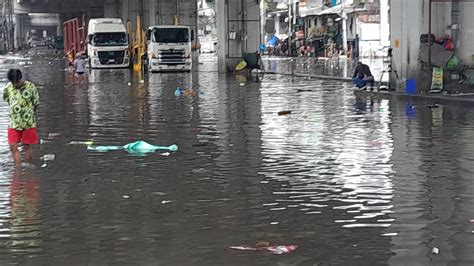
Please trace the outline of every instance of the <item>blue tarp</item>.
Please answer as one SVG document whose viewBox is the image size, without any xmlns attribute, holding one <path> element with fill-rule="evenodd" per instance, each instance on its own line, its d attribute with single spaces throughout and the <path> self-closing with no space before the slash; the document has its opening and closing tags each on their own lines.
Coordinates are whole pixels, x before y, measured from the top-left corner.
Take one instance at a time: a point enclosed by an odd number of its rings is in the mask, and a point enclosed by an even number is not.
<svg viewBox="0 0 474 266">
<path fill-rule="evenodd" d="M 268 39 L 267 46 L 271 46 L 275 47 L 277 44 L 279 40 L 274 34 L 273 36 L 269 41 Z"/>
</svg>

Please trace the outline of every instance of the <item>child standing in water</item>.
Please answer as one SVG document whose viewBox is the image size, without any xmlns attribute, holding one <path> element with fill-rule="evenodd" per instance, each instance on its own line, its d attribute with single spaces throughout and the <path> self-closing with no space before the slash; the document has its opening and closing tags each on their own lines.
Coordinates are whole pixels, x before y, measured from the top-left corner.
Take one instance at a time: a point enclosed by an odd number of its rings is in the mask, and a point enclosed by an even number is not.
<svg viewBox="0 0 474 266">
<path fill-rule="evenodd" d="M 25 150 L 25 159 L 27 163 L 32 164 L 32 147 L 31 145 L 39 143 L 38 135 L 36 127 L 36 110 L 39 104 L 39 97 L 37 89 L 33 83 L 23 80 L 22 73 L 19 69 L 10 69 L 7 74 L 7 77 L 10 82 L 4 90 L 3 99 L 8 103 L 9 107 L 8 141 L 16 167 L 21 167 L 21 155 L 18 146 L 21 142 Z"/>
</svg>

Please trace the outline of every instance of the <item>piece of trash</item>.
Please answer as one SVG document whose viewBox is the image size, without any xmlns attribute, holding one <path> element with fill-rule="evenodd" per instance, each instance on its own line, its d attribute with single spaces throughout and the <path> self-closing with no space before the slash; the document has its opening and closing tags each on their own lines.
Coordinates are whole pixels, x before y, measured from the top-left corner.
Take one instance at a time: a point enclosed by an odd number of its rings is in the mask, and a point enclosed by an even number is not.
<svg viewBox="0 0 474 266">
<path fill-rule="evenodd" d="M 183 95 L 186 97 L 192 96 L 196 96 L 197 95 L 195 91 L 191 89 L 186 89 L 188 90 L 184 90 Z"/>
<path fill-rule="evenodd" d="M 129 195 L 123 195 L 122 198 L 127 199 L 131 198 L 130 197 Z"/>
<path fill-rule="evenodd" d="M 40 158 L 41 160 L 46 161 L 54 161 L 55 159 L 55 155 L 53 154 L 46 154 Z"/>
<path fill-rule="evenodd" d="M 22 167 L 29 169 L 36 169 L 39 167 L 35 165 L 27 162 L 23 162 L 25 163 L 22 163 Z"/>
<path fill-rule="evenodd" d="M 288 245 L 270 246 L 267 242 L 267 245 L 258 245 L 263 243 L 258 243 L 254 246 L 244 246 L 246 245 L 240 246 L 233 246 L 229 247 L 230 249 L 244 251 L 268 251 L 276 255 L 287 254 L 291 253 L 292 252 L 298 248 L 298 246 L 296 245 Z"/>
<path fill-rule="evenodd" d="M 433 247 L 432 249 L 432 253 L 438 255 L 439 253 L 439 249 L 437 247 Z"/>
<path fill-rule="evenodd" d="M 282 111 L 278 112 L 278 114 L 279 116 L 288 115 L 292 113 L 292 111 Z"/>
<path fill-rule="evenodd" d="M 140 80 L 139 82 L 140 84 L 144 84 L 146 82 L 144 80 Z"/>
<path fill-rule="evenodd" d="M 172 155 L 168 152 L 166 152 L 159 155 L 164 156 L 166 157 Z"/>
<path fill-rule="evenodd" d="M 471 223 L 474 223 L 474 219 L 468 221 Z"/>
<path fill-rule="evenodd" d="M 52 141 L 41 139 L 40 138 L 40 143 L 41 145 L 46 143 L 50 143 Z"/>
<path fill-rule="evenodd" d="M 164 200 L 160 203 L 165 204 L 167 204 L 172 202 L 173 201 Z"/>
<path fill-rule="evenodd" d="M 41 169 L 42 168 L 48 167 L 47 166 L 46 162 L 45 164 L 41 165 Z"/>
<path fill-rule="evenodd" d="M 156 146 L 148 143 L 144 141 L 140 140 L 132 143 L 127 144 L 123 146 L 88 146 L 87 149 L 89 150 L 103 152 L 120 150 L 124 150 L 130 153 L 148 153 L 155 152 L 158 150 L 163 150 L 176 151 L 178 150 L 178 146 L 174 144 L 169 146 Z"/>
<path fill-rule="evenodd" d="M 71 145 L 86 145 L 91 146 L 89 145 L 94 145 L 94 141 L 90 140 L 91 141 L 72 141 L 68 144 Z"/>
<path fill-rule="evenodd" d="M 183 92 L 181 88 L 179 87 L 177 87 L 174 93 L 176 97 L 178 97 L 183 95 Z"/>
<path fill-rule="evenodd" d="M 130 82 L 129 81 L 128 86 L 131 86 L 133 84 Z"/>
<path fill-rule="evenodd" d="M 245 83 L 240 83 L 239 85 L 240 87 L 244 87 L 245 85 Z"/>
<path fill-rule="evenodd" d="M 49 140 L 50 139 L 56 138 L 62 136 L 62 134 L 58 133 L 49 133 L 48 136 Z"/>
</svg>

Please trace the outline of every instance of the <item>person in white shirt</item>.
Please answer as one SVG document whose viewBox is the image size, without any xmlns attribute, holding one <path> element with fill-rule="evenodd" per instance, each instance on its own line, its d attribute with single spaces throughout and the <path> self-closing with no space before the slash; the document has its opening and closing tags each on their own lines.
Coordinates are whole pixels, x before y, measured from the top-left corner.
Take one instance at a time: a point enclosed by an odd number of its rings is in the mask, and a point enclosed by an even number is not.
<svg viewBox="0 0 474 266">
<path fill-rule="evenodd" d="M 75 78 L 77 79 L 77 82 L 74 82 L 81 84 L 83 80 L 87 81 L 86 70 L 86 62 L 81 53 L 78 53 L 76 58 L 73 63 L 74 70 L 75 74 Z"/>
</svg>

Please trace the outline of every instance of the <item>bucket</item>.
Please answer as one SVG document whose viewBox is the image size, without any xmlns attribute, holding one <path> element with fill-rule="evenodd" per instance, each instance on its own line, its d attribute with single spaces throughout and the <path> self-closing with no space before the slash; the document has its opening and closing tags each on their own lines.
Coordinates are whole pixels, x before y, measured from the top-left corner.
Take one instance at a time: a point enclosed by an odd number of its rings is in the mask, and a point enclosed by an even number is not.
<svg viewBox="0 0 474 266">
<path fill-rule="evenodd" d="M 416 94 L 417 90 L 416 85 L 416 80 L 406 80 L 406 88 L 405 86 L 406 93 L 412 95 L 412 94 Z"/>
</svg>

